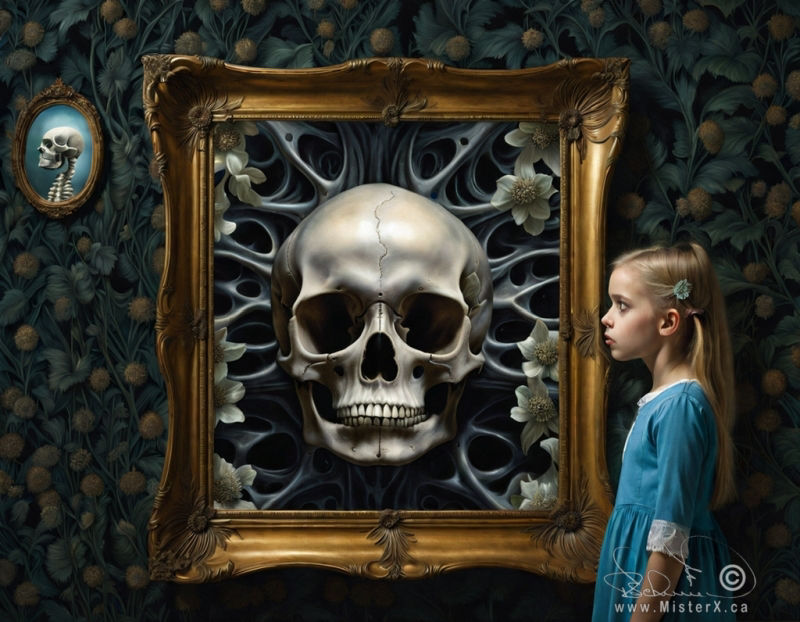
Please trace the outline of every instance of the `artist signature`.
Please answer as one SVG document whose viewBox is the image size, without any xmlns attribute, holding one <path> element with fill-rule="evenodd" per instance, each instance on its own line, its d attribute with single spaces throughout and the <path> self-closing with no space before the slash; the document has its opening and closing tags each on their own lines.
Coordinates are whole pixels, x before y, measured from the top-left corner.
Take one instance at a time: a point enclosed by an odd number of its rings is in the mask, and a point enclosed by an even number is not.
<svg viewBox="0 0 800 622">
<path fill-rule="evenodd" d="M 703 571 L 684 560 L 688 551 L 689 540 L 696 538 L 714 539 L 707 536 L 694 535 L 688 538 L 681 547 L 683 557 L 670 554 L 672 558 L 682 562 L 690 591 L 675 591 L 670 584 L 668 577 L 657 571 L 649 570 L 646 576 L 641 573 L 628 571 L 623 568 L 618 557 L 621 551 L 626 551 L 629 547 L 617 547 L 611 555 L 617 572 L 605 574 L 604 581 L 611 588 L 620 592 L 623 597 L 636 599 L 641 596 L 671 597 L 678 596 L 693 598 L 709 597 L 722 599 L 726 598 L 731 599 L 745 596 L 755 589 L 756 580 L 752 569 L 744 558 L 737 552 L 730 549 L 734 561 L 721 569 L 717 577 L 717 583 L 723 593 L 699 592 L 692 591 L 691 587 Z M 652 586 L 655 581 L 660 586 L 666 580 L 666 587 L 656 591 Z M 614 585 L 617 577 L 624 577 L 625 581 L 620 585 Z"/>
</svg>

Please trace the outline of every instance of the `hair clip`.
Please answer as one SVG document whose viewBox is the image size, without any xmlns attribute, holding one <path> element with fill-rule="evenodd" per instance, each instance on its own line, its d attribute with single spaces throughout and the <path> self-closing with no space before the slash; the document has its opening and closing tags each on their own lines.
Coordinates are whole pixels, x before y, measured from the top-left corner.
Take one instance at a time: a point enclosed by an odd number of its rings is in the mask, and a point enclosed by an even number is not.
<svg viewBox="0 0 800 622">
<path fill-rule="evenodd" d="M 692 286 L 688 280 L 684 278 L 678 281 L 674 286 L 672 291 L 674 296 L 679 300 L 684 300 L 688 298 L 691 292 Z"/>
<path fill-rule="evenodd" d="M 704 314 L 704 309 L 690 309 L 687 313 L 687 318 L 690 318 L 695 316 L 702 317 Z"/>
</svg>

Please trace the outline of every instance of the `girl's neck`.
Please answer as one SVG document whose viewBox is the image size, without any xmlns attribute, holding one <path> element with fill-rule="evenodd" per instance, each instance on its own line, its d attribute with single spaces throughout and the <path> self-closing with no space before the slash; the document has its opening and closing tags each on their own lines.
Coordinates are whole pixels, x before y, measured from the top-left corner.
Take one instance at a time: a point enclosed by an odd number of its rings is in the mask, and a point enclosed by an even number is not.
<svg viewBox="0 0 800 622">
<path fill-rule="evenodd" d="M 685 358 L 681 357 L 669 357 L 665 355 L 669 353 L 662 350 L 659 354 L 664 356 L 657 357 L 652 363 L 652 366 L 648 363 L 653 379 L 653 385 L 651 391 L 654 391 L 684 379 L 696 379 L 696 375 L 693 368 Z"/>
</svg>

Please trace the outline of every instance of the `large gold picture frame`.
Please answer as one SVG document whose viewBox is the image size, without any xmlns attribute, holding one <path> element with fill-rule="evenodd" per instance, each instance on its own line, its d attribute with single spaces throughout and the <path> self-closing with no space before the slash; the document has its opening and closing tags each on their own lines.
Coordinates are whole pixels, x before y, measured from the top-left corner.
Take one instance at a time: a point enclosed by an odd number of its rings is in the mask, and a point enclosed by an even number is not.
<svg viewBox="0 0 800 622">
<path fill-rule="evenodd" d="M 466 567 L 499 566 L 524 570 L 563 580 L 593 582 L 604 528 L 612 503 L 605 454 L 606 362 L 601 352 L 599 322 L 605 287 L 605 210 L 611 174 L 625 128 L 629 82 L 627 59 L 576 59 L 541 68 L 518 70 L 472 70 L 451 68 L 433 60 L 398 58 L 366 59 L 318 69 L 276 70 L 234 66 L 215 59 L 162 55 L 145 57 L 144 104 L 163 187 L 166 216 L 166 256 L 157 305 L 156 348 L 167 389 L 170 429 L 164 469 L 150 522 L 149 545 L 151 577 L 190 583 L 215 580 L 269 568 L 301 565 L 332 569 L 373 578 L 417 578 Z M 268 119 L 382 123 L 390 127 L 407 122 L 539 121 L 559 124 L 561 163 L 559 269 L 559 459 L 557 503 L 550 511 L 506 510 L 218 510 L 213 506 L 214 394 L 213 224 L 214 220 L 213 123 Z"/>
</svg>

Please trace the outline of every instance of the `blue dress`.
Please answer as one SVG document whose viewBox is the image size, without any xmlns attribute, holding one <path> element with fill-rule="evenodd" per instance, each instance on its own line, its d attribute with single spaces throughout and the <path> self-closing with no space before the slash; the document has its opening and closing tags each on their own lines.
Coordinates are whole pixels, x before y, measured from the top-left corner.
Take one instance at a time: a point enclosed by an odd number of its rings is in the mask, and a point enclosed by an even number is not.
<svg viewBox="0 0 800 622">
<path fill-rule="evenodd" d="M 600 556 L 594 597 L 593 622 L 628 621 L 641 588 L 650 551 L 656 550 L 684 557 L 686 563 L 672 597 L 666 605 L 663 620 L 694 622 L 701 620 L 735 620 L 735 612 L 745 602 L 729 590 L 739 588 L 740 573 L 732 566 L 726 540 L 708 507 L 713 490 L 717 446 L 716 425 L 711 407 L 699 383 L 692 381 L 682 381 L 645 396 L 639 403 L 639 410 L 626 443 L 615 506 L 608 524 Z"/>
</svg>

